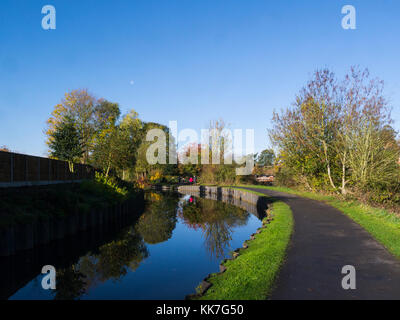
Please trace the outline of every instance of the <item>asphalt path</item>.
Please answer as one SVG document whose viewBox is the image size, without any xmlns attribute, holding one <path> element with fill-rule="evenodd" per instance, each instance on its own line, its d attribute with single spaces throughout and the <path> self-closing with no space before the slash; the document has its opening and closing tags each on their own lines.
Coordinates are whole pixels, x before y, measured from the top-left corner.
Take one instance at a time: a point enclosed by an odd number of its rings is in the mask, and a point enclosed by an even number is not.
<svg viewBox="0 0 400 320">
<path fill-rule="evenodd" d="M 270 190 L 255 188 L 243 188 L 266 194 L 289 205 L 293 213 L 294 221 L 294 228 L 287 254 L 286 260 L 280 272 L 270 299 L 277 300 L 352 299 L 400 299 L 400 260 L 389 253 L 387 249 L 373 238 L 370 234 L 340 211 L 327 204 L 319 201 L 303 198 L 299 196 Z M 355 289 L 344 289 L 342 285 L 343 278 L 347 276 L 345 283 L 350 283 L 348 270 L 342 274 L 342 268 L 348 265 L 353 266 L 355 270 Z"/>
</svg>

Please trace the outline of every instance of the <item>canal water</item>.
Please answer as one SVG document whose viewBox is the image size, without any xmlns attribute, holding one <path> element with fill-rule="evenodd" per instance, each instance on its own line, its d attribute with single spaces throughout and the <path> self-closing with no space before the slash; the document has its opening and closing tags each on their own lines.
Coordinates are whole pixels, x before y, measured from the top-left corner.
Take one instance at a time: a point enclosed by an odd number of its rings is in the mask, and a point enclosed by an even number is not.
<svg viewBox="0 0 400 320">
<path fill-rule="evenodd" d="M 54 244 L 10 257 L 0 259 L 1 289 L 0 298 L 16 300 L 21 299 L 183 299 L 188 294 L 194 293 L 195 289 L 207 274 L 219 271 L 219 263 L 225 258 L 230 257 L 233 250 L 241 246 L 261 224 L 260 219 L 255 215 L 225 202 L 174 193 L 156 193 L 150 192 L 145 195 L 146 202 L 143 210 L 133 218 L 128 225 L 106 232 L 93 232 L 63 240 L 63 243 Z M 57 273 L 55 290 L 44 290 L 41 284 L 43 277 L 41 270 L 42 265 L 55 265 Z"/>
</svg>

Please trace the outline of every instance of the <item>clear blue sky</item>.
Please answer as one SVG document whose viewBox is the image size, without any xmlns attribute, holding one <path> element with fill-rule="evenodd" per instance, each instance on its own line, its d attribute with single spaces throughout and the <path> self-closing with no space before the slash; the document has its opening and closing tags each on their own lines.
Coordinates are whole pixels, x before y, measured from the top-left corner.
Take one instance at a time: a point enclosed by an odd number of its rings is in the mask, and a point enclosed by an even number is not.
<svg viewBox="0 0 400 320">
<path fill-rule="evenodd" d="M 198 130 L 205 127 L 210 119 L 223 118 L 234 128 L 254 128 L 256 135 L 256 150 L 260 151 L 268 145 L 267 131 L 273 110 L 288 106 L 316 68 L 328 67 L 341 76 L 353 64 L 369 68 L 372 74 L 385 80 L 387 96 L 392 103 L 396 129 L 400 129 L 400 0 L 329 1 L 203 0 L 82 0 L 24 0 L 0 0 L 0 145 L 8 145 L 13 151 L 44 156 L 46 151 L 44 131 L 46 119 L 66 91 L 78 88 L 87 88 L 95 95 L 119 103 L 124 113 L 133 107 L 143 120 L 168 124 L 168 120 L 177 120 L 180 129 L 190 127 Z M 41 28 L 41 7 L 47 4 L 54 5 L 57 11 L 57 30 L 45 31 Z M 341 7 L 346 4 L 355 5 L 357 12 L 357 30 L 344 30 L 341 26 Z"/>
</svg>

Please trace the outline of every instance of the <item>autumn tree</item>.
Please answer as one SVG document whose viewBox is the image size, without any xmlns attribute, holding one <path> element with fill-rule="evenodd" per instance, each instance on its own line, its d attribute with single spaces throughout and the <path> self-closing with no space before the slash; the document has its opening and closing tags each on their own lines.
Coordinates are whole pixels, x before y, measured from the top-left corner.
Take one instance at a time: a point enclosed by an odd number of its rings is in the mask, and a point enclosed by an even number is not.
<svg viewBox="0 0 400 320">
<path fill-rule="evenodd" d="M 47 121 L 47 128 L 46 132 L 47 138 L 47 144 L 50 145 L 54 139 L 54 135 L 58 126 L 68 117 L 73 120 L 82 142 L 83 153 L 80 160 L 84 163 L 88 163 L 93 144 L 93 140 L 95 133 L 95 124 L 94 115 L 97 103 L 97 100 L 85 89 L 79 89 L 66 93 L 60 104 L 57 104 L 52 112 L 51 116 Z"/>
<path fill-rule="evenodd" d="M 51 116 L 47 122 L 47 143 L 50 149 L 52 156 L 61 159 L 65 159 L 65 153 L 55 152 L 55 147 L 59 148 L 60 142 L 55 143 L 56 139 L 60 140 L 60 128 L 62 128 L 64 136 L 68 128 L 69 134 L 73 135 L 71 123 L 75 129 L 75 136 L 79 138 L 79 145 L 76 145 L 76 150 L 80 149 L 84 150 L 79 157 L 74 156 L 72 160 L 90 164 L 102 169 L 107 177 L 112 170 L 114 174 L 121 174 L 124 180 L 126 172 L 132 171 L 135 166 L 137 157 L 137 151 L 142 139 L 142 123 L 133 109 L 121 119 L 120 107 L 117 103 L 111 102 L 104 99 L 97 99 L 84 89 L 67 92 L 61 103 L 55 106 Z M 71 139 L 67 147 L 71 149 L 73 144 L 77 143 L 77 139 Z"/>
<path fill-rule="evenodd" d="M 398 170 L 396 163 L 399 156 L 399 151 L 396 141 L 396 134 L 391 126 L 390 110 L 387 102 L 383 95 L 383 82 L 378 79 L 372 79 L 368 71 L 352 68 L 342 81 L 338 81 L 335 75 L 327 69 L 316 71 L 313 77 L 301 91 L 297 97 L 294 105 L 279 113 L 275 112 L 273 118 L 273 128 L 269 131 L 270 137 L 280 151 L 279 158 L 286 170 L 290 168 L 293 177 L 310 188 L 323 188 L 329 186 L 331 190 L 344 194 L 348 193 L 348 187 L 364 189 L 373 188 L 383 185 L 385 181 L 393 181 L 398 179 Z"/>
</svg>

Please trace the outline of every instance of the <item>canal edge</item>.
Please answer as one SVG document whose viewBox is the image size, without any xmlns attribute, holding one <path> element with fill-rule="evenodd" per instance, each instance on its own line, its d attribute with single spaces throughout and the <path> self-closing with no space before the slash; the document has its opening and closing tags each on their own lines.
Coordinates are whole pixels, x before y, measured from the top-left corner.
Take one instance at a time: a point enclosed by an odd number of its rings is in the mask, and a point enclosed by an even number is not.
<svg viewBox="0 0 400 320">
<path fill-rule="evenodd" d="M 242 247 L 237 248 L 234 250 L 231 258 L 225 258 L 219 265 L 219 272 L 210 273 L 202 280 L 197 288 L 198 292 L 196 293 L 186 295 L 184 300 L 191 300 L 199 298 L 205 295 L 208 290 L 213 285 L 208 281 L 211 277 L 221 275 L 227 270 L 225 263 L 231 260 L 235 260 L 244 250 L 248 249 L 250 242 L 256 239 L 256 235 L 262 233 L 273 220 L 274 216 L 271 208 L 266 200 L 264 211 L 266 216 L 262 218 L 262 225 L 257 229 L 255 233 L 251 234 L 249 239 L 244 241 Z M 268 197 L 264 196 L 260 196 L 249 192 L 236 189 L 219 187 L 197 186 L 178 186 L 178 192 L 185 194 L 189 193 L 210 194 L 218 194 L 226 196 L 230 196 L 257 205 L 257 202 L 261 199 L 267 199 Z"/>
</svg>

